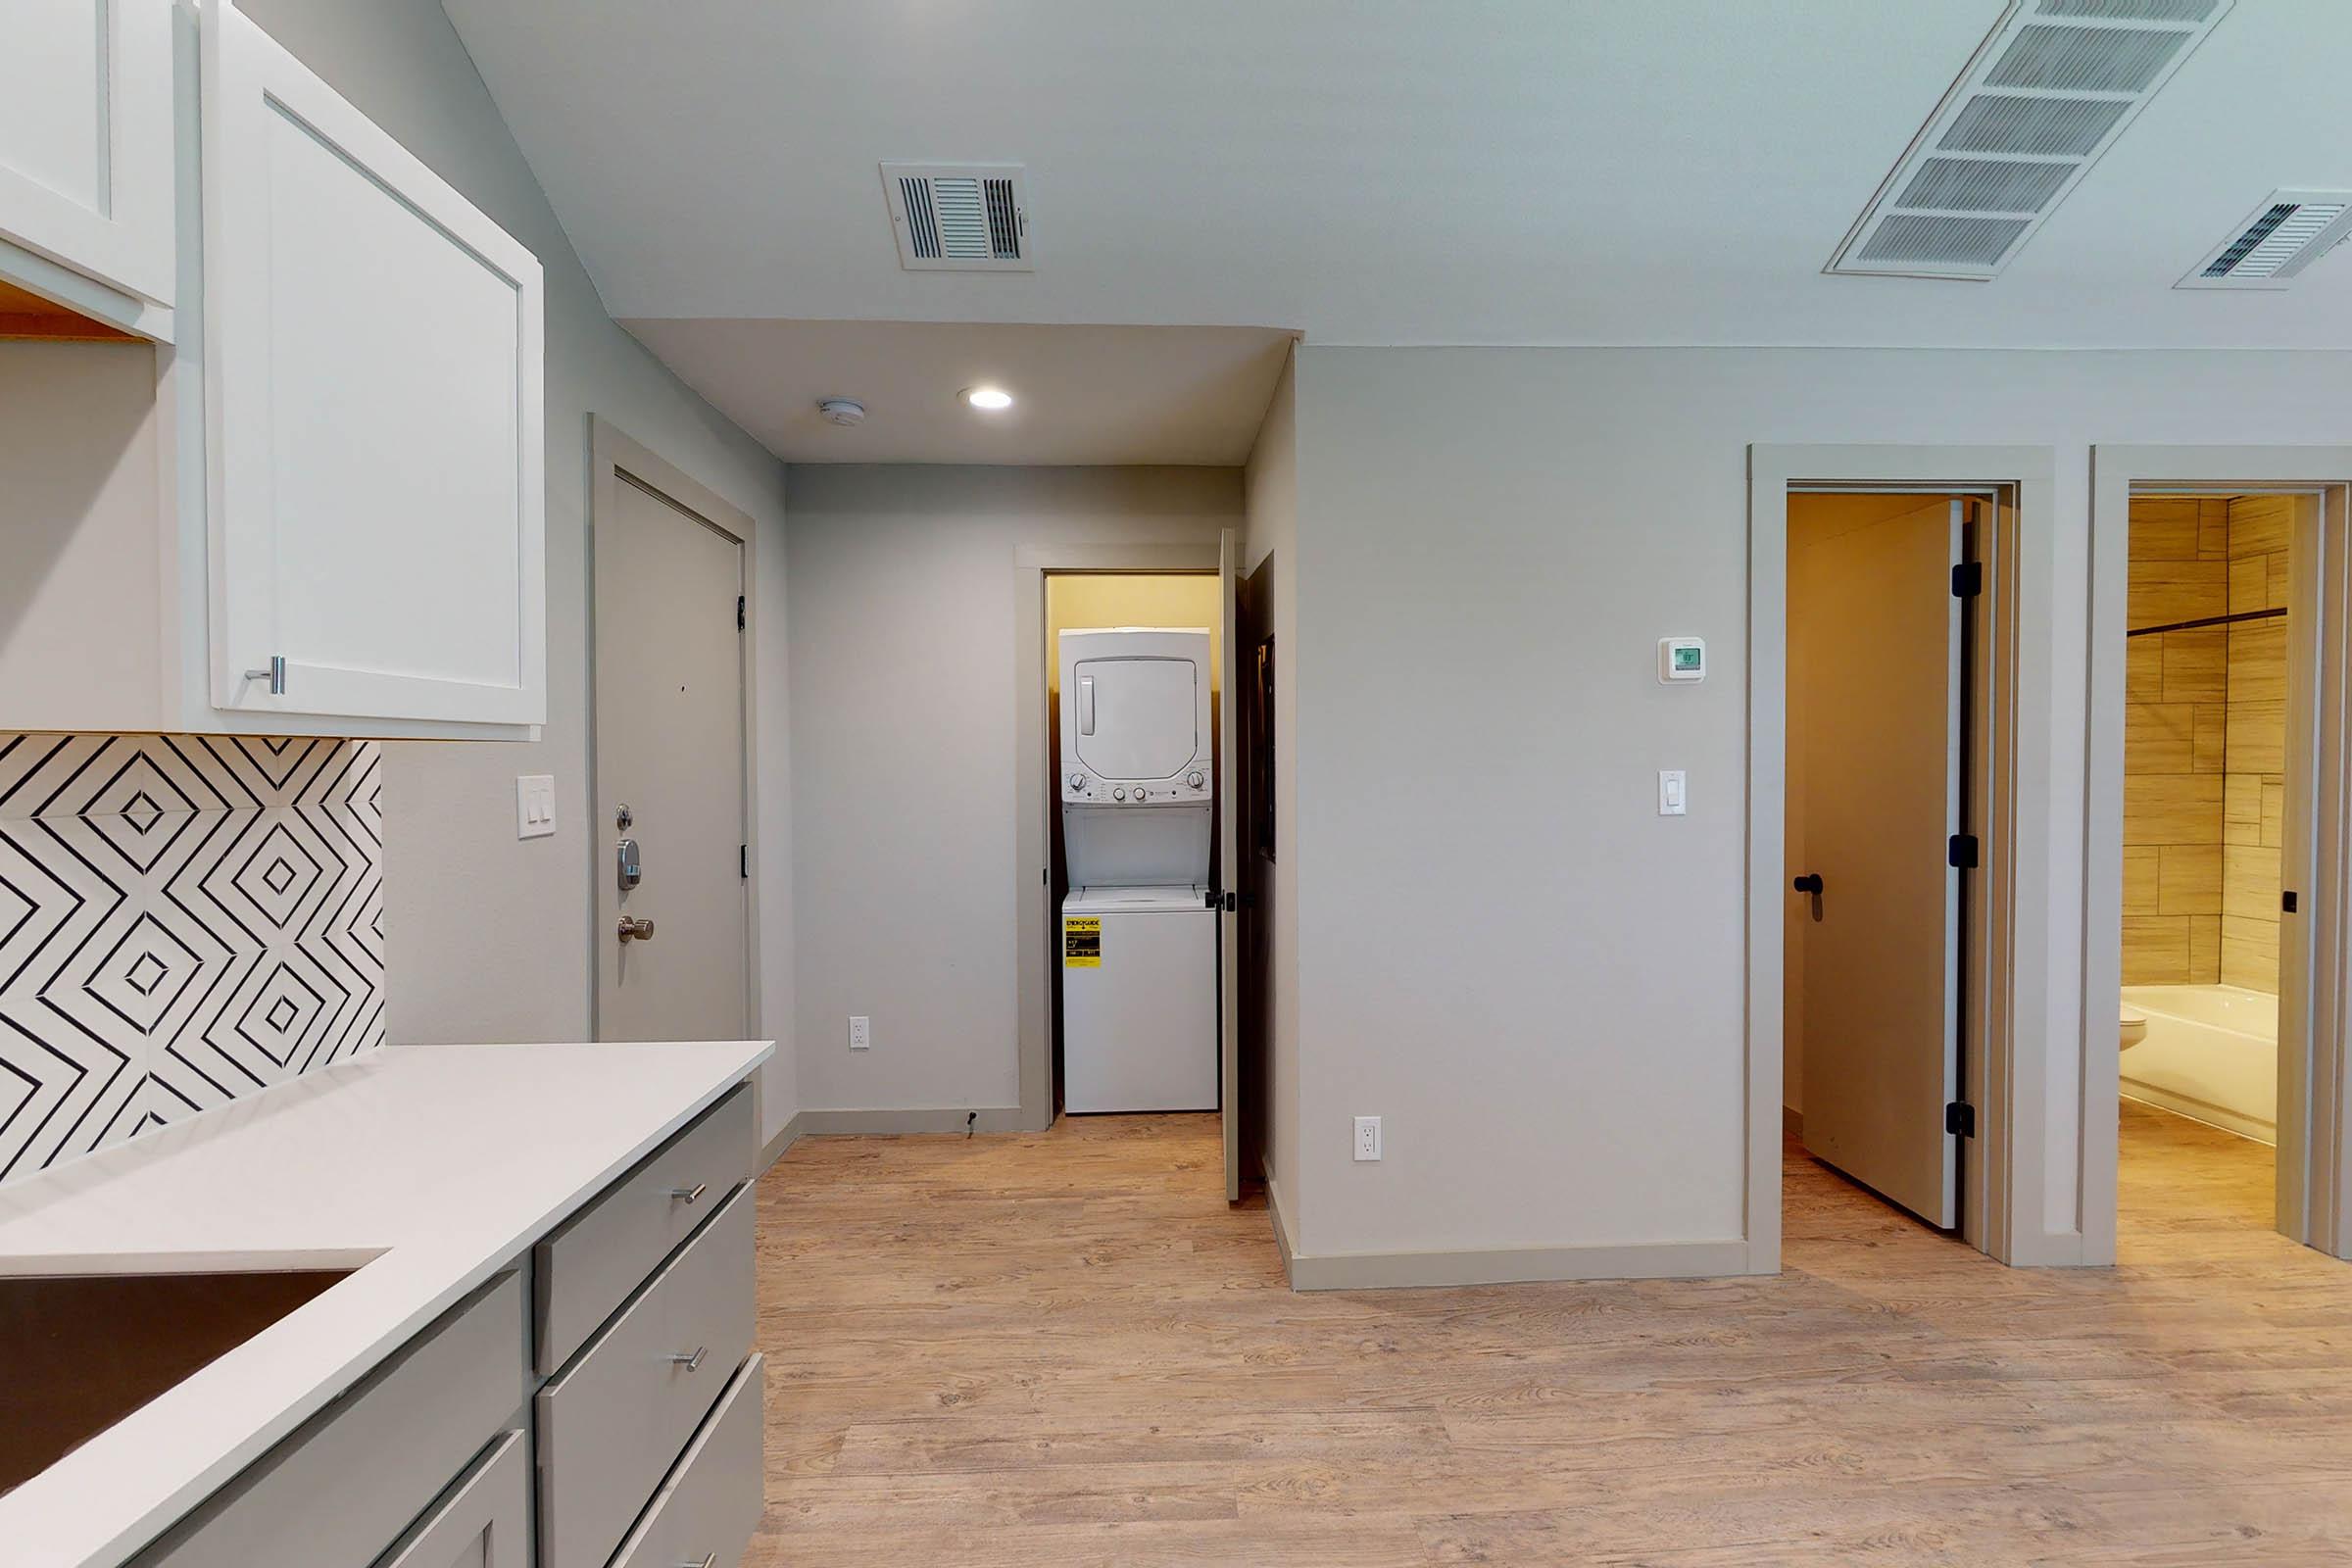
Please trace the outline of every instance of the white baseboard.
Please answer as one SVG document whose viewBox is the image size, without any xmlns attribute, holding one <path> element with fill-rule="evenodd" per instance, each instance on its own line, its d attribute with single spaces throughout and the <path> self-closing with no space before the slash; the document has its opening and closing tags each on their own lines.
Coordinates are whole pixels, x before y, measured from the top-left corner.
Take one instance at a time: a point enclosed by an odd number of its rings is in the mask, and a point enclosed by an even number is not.
<svg viewBox="0 0 2352 1568">
<path fill-rule="evenodd" d="M 1271 1226 L 1284 1268 L 1294 1290 L 1299 1289 L 1296 1271 L 1296 1243 L 1287 1209 L 1269 1167 L 1260 1171 L 1263 1178 Z"/>
<path fill-rule="evenodd" d="M 757 1165 L 758 1173 L 763 1173 L 777 1161 L 803 1134 L 802 1115 L 797 1113 L 761 1152 Z"/>
<path fill-rule="evenodd" d="M 995 1133 L 1020 1131 L 1023 1125 L 1023 1112 L 1020 1106 L 936 1107 L 839 1109 L 803 1109 L 793 1120 L 798 1136 L 861 1135 Z"/>
<path fill-rule="evenodd" d="M 1526 1282 L 1737 1276 L 1748 1273 L 1747 1245 L 1742 1239 L 1704 1242 L 1443 1251 L 1296 1255 L 1285 1244 L 1285 1260 L 1294 1290 L 1316 1290 L 1436 1287 Z M 1277 1244 L 1287 1242 L 1278 1218 Z"/>
</svg>

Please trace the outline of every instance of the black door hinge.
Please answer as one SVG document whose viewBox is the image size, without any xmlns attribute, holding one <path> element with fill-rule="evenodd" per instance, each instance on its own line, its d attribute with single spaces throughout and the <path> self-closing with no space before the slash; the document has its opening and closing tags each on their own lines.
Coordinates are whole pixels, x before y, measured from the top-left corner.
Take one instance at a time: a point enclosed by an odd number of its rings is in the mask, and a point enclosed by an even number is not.
<svg viewBox="0 0 2352 1568">
<path fill-rule="evenodd" d="M 2287 913 L 2297 912 L 2298 904 L 2296 891 L 2286 890 L 2281 892 L 2281 911 Z"/>
<path fill-rule="evenodd" d="M 1952 1102 L 1945 1106 L 1944 1127 L 1946 1134 L 1969 1138 L 1976 1137 L 1976 1114 L 1974 1105 L 1965 1102 Z"/>
<path fill-rule="evenodd" d="M 1231 912 L 1236 910 L 1238 906 L 1237 894 L 1232 891 L 1227 891 L 1223 894 L 1222 906 L 1225 911 Z"/>
<path fill-rule="evenodd" d="M 746 625 L 747 609 L 745 596 L 739 595 L 736 602 L 736 624 L 739 631 L 745 629 Z"/>
<path fill-rule="evenodd" d="M 1983 564 L 1977 562 L 1967 562 L 1953 565 L 1951 572 L 1951 593 L 1956 598 L 1969 598 L 1979 595 L 1983 588 Z"/>
<path fill-rule="evenodd" d="M 748 865 L 748 844 L 739 845 L 739 876 L 744 879 L 748 879 L 749 874 Z"/>
<path fill-rule="evenodd" d="M 1975 834 L 1958 834 L 1950 837 L 1947 842 L 1947 866 L 1964 869 L 1975 868 L 1979 865 L 1979 840 Z"/>
</svg>

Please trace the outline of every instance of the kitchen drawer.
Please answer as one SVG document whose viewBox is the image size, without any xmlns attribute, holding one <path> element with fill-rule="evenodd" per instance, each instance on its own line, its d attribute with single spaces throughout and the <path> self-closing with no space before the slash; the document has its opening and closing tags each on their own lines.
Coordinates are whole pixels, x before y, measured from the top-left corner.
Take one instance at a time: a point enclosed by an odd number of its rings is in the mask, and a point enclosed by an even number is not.
<svg viewBox="0 0 2352 1568">
<path fill-rule="evenodd" d="M 753 1102 L 748 1085 L 740 1087 L 642 1162 L 534 1249 L 536 1367 L 549 1375 L 566 1362 L 732 1188 L 749 1177 L 753 1158 Z"/>
<path fill-rule="evenodd" d="M 763 1512 L 763 1359 L 756 1353 L 744 1364 L 614 1558 L 612 1568 L 737 1568 Z"/>
<path fill-rule="evenodd" d="M 529 1568 L 529 1469 L 527 1440 L 521 1431 L 510 1431 L 494 1444 L 455 1485 L 440 1503 L 377 1563 L 375 1568 Z"/>
<path fill-rule="evenodd" d="M 138 1568 L 305 1568 L 372 1562 L 406 1531 L 519 1409 L 525 1396 L 524 1296 L 518 1276 L 510 1272 L 493 1279 L 411 1342 L 133 1559 Z"/>
<path fill-rule="evenodd" d="M 755 1319 L 754 1188 L 740 1186 L 705 1226 L 564 1371 L 544 1387 L 534 1399 L 542 1568 L 602 1568 L 709 1412 L 751 1347 Z"/>
</svg>

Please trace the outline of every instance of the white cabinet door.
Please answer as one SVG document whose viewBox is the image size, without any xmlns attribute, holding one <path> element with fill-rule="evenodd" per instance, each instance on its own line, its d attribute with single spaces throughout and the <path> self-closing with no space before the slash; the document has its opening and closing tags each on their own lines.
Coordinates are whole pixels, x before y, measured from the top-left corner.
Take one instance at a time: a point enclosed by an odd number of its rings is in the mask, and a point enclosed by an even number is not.
<svg viewBox="0 0 2352 1568">
<path fill-rule="evenodd" d="M 172 12 L 171 0 L 13 0 L 0 30 L 0 237 L 126 293 L 167 307 L 172 303 L 174 258 Z M 24 277 L 49 292 L 68 293 L 53 276 Z M 109 317 L 132 316 L 127 300 Z"/>
<path fill-rule="evenodd" d="M 202 12 L 202 73 L 206 393 L 214 702 L 229 711 L 534 725 L 545 720 L 541 269 L 535 257 L 223 0 Z"/>
</svg>

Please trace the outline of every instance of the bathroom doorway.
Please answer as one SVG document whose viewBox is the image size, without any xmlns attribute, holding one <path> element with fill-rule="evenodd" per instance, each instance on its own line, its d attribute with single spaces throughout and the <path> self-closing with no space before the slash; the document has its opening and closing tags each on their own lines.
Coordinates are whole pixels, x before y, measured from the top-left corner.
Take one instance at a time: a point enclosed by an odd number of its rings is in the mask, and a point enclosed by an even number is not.
<svg viewBox="0 0 2352 1568">
<path fill-rule="evenodd" d="M 2299 1225 L 2310 1126 L 2300 1087 L 2308 1082 L 2312 922 L 2302 917 L 2317 869 L 2312 854 L 2321 692 L 2318 576 L 2324 568 L 2326 495 L 2316 488 L 2134 486 L 2127 507 L 2119 1006 L 2118 1245 L 2127 1259 L 2139 1242 Z"/>
<path fill-rule="evenodd" d="M 2352 1105 L 2345 1038 L 2352 961 L 2346 868 L 2352 850 L 2352 758 L 2346 717 L 2352 628 L 2352 447 L 2102 447 L 2094 449 L 2084 910 L 2083 1228 L 2092 1257 L 2131 1257 L 2132 1238 L 2160 1225 L 2232 1226 L 2241 1238 L 2269 1229 L 2338 1257 L 2352 1257 L 2352 1175 L 2343 1153 Z"/>
<path fill-rule="evenodd" d="M 1991 594 L 1984 564 L 1996 542 L 1997 497 L 1992 491 L 1806 490 L 1788 496 L 1784 982 L 1784 1102 L 1791 1145 L 1852 1185 L 1944 1231 L 1958 1231 L 1964 1218 L 1962 1152 L 1974 1113 L 1968 1065 L 1983 1056 L 1983 966 L 1987 938 L 1979 869 L 1989 831 L 1983 719 L 1989 707 Z"/>
</svg>

